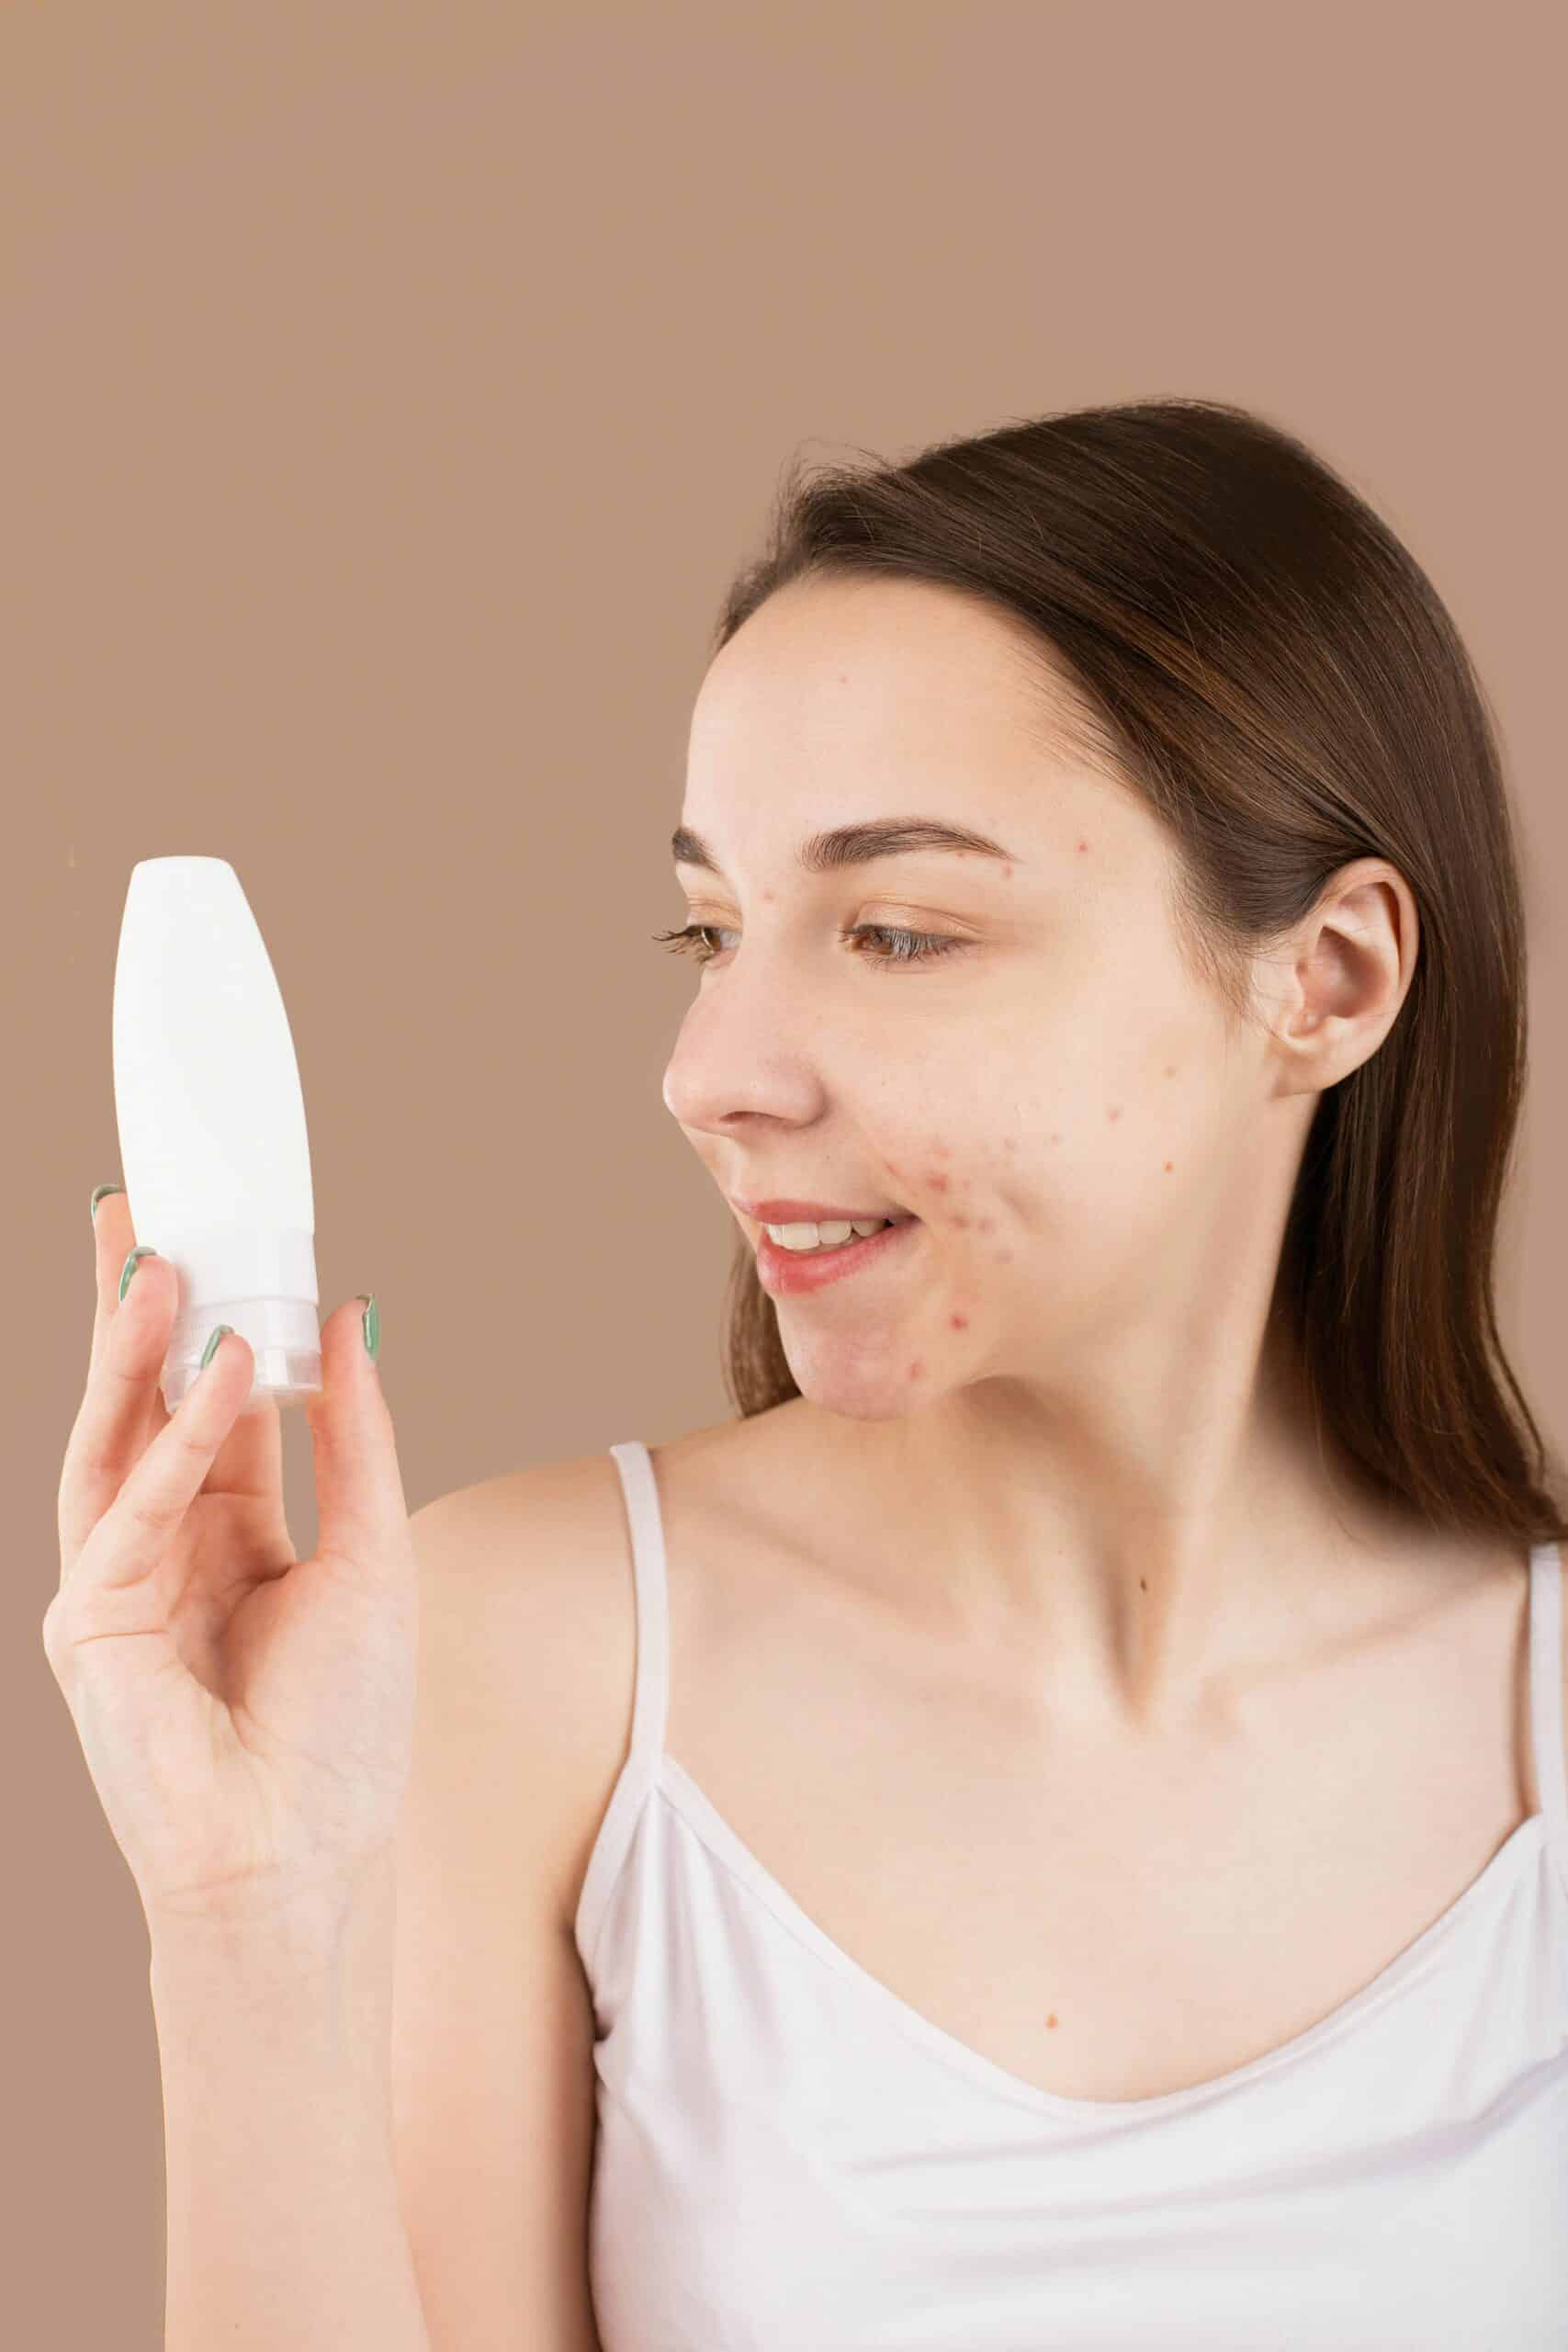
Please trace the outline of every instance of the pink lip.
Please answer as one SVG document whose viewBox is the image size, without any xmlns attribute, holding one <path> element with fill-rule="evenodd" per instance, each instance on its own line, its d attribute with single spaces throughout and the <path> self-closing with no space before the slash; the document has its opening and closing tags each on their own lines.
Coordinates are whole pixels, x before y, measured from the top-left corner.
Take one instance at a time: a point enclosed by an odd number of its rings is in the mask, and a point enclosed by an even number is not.
<svg viewBox="0 0 1568 2352">
<path fill-rule="evenodd" d="M 799 1297 L 811 1295 L 914 1245 L 906 1238 L 910 1226 L 919 1226 L 919 1219 L 909 1216 L 885 1227 L 870 1237 L 851 1241 L 840 1249 L 820 1254 L 791 1252 L 773 1241 L 764 1226 L 756 1238 L 757 1271 L 762 1288 L 775 1297 Z"/>
<path fill-rule="evenodd" d="M 795 1222 L 866 1221 L 872 1217 L 887 1216 L 895 1222 L 907 1220 L 908 1213 L 860 1208 L 847 1208 L 795 1200 L 770 1199 L 753 1203 L 735 1198 L 733 1205 L 760 1223 L 779 1225 Z"/>
</svg>

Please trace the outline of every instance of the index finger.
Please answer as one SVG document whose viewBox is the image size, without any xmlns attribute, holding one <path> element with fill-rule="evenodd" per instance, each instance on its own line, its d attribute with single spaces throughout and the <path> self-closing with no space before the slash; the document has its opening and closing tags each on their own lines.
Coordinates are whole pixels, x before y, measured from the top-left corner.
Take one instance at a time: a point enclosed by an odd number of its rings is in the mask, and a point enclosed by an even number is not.
<svg viewBox="0 0 1568 2352">
<path fill-rule="evenodd" d="M 117 1194 L 123 1198 L 123 1186 L 105 1184 L 96 1188 L 91 1197 L 90 1211 L 95 1234 L 96 1306 L 91 1340 L 89 1371 L 96 1368 L 101 1358 L 103 1337 L 108 1318 L 105 1301 L 101 1268 L 101 1245 L 98 1222 L 101 1204 L 107 1195 Z"/>
<path fill-rule="evenodd" d="M 286 1536 L 280 1414 L 275 1398 L 262 1398 L 259 1408 L 243 1411 L 220 1447 L 203 1490 L 271 1499 L 275 1506 L 276 1531 Z M 120 1286 L 127 1257 L 137 1245 L 130 1204 L 123 1185 L 99 1186 L 93 1196 L 96 1301 L 89 1365 L 89 1383 L 101 1363 L 112 1322 L 120 1306 Z M 171 1418 L 156 1379 L 151 1385 L 140 1452 L 166 1427 Z"/>
<path fill-rule="evenodd" d="M 89 1378 L 101 1363 L 110 1325 L 120 1303 L 120 1288 L 127 1259 L 137 1244 L 129 1200 L 122 1185 L 98 1186 L 92 1198 L 96 1295 L 89 1363 Z M 154 1428 L 161 1428 L 170 1419 L 160 1390 L 153 1389 Z"/>
</svg>

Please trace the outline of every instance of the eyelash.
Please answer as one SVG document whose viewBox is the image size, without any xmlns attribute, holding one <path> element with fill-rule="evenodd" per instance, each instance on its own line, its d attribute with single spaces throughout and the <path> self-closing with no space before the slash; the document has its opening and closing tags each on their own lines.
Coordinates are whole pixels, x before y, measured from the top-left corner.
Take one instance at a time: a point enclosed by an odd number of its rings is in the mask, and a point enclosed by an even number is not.
<svg viewBox="0 0 1568 2352">
<path fill-rule="evenodd" d="M 897 927 L 870 924 L 854 927 L 843 936 L 852 939 L 866 935 L 917 943 L 903 949 L 862 958 L 873 966 L 907 965 L 933 958 L 968 945 L 968 942 L 943 935 L 923 933 Z M 706 933 L 718 932 L 722 927 L 692 923 L 680 930 L 652 934 L 655 940 L 669 944 L 671 951 L 694 956 L 700 967 L 706 965 L 719 951 L 710 948 L 704 950 L 702 944 Z"/>
</svg>

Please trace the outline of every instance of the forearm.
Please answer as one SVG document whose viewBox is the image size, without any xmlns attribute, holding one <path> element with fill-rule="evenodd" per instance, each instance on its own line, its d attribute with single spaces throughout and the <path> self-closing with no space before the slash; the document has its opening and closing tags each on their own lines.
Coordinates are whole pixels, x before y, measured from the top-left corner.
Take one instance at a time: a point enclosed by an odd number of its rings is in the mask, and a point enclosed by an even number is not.
<svg viewBox="0 0 1568 2352">
<path fill-rule="evenodd" d="M 392 1920 L 389 1874 L 379 1874 L 340 1929 L 154 1926 L 150 1976 L 163 2075 L 167 2217 L 165 2352 L 433 2352 L 398 2199 L 391 2123 L 389 2040 Z"/>
</svg>

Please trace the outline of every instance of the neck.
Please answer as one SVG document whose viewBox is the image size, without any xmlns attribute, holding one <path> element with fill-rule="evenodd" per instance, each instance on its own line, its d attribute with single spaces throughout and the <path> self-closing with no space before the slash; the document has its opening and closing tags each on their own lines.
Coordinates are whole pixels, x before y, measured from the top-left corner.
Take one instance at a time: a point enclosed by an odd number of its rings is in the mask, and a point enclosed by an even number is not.
<svg viewBox="0 0 1568 2352">
<path fill-rule="evenodd" d="M 1082 1722 L 1169 1723 L 1190 1716 L 1225 1679 L 1264 1662 L 1338 1642 L 1407 1595 L 1413 1555 L 1410 1517 L 1373 1493 L 1356 1464 L 1321 1446 L 1292 1351 L 1277 1337 L 1242 1378 L 1186 1351 L 1181 1364 L 1107 1368 L 1100 1380 L 1080 1362 L 1072 1389 L 1045 1390 L 1010 1379 L 976 1383 L 918 1415 L 866 1425 L 824 1412 L 824 1441 L 850 1453 L 837 1491 L 851 1498 L 857 1579 L 871 1582 L 899 1614 L 951 1641 L 1006 1648 L 1057 1714 Z"/>
</svg>

